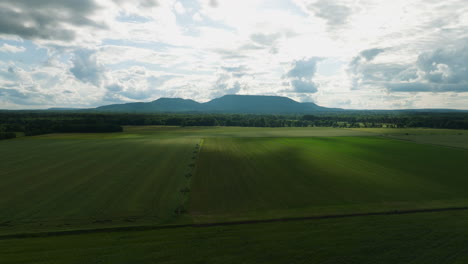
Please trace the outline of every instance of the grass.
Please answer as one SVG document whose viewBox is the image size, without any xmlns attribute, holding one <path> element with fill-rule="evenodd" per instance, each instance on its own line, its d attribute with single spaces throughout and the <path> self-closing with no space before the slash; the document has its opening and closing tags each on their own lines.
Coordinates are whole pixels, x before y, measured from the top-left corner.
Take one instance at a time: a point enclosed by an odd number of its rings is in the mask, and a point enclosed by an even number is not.
<svg viewBox="0 0 468 264">
<path fill-rule="evenodd" d="M 374 211 L 403 209 L 423 207 L 436 207 L 466 204 L 468 197 L 465 187 L 468 183 L 468 167 L 462 165 L 468 158 L 468 151 L 434 146 L 417 144 L 374 137 L 344 137 L 322 138 L 214 138 L 206 139 L 199 159 L 197 172 L 193 180 L 189 210 L 198 222 L 209 221 L 272 217 L 282 217 L 294 215 L 314 215 L 361 211 Z"/>
<path fill-rule="evenodd" d="M 360 131 L 356 131 L 348 129 L 317 127 L 289 127 L 273 128 L 251 127 L 178 127 L 156 126 L 128 126 L 123 129 L 127 133 L 148 134 L 152 134 L 156 133 L 160 136 L 179 137 L 223 137 L 285 137 L 307 137 L 340 136 L 373 136 L 374 134 L 370 132 Z"/>
<path fill-rule="evenodd" d="M 446 129 L 442 129 L 420 128 L 351 128 L 350 130 L 361 132 L 374 133 L 384 135 L 407 135 L 405 134 L 412 135 L 468 135 L 468 130 Z"/>
<path fill-rule="evenodd" d="M 461 135 L 411 135 L 396 137 L 394 137 L 398 139 L 411 141 L 423 144 L 428 144 L 445 146 L 457 148 L 461 148 L 468 149 L 468 134 L 463 134 Z"/>
<path fill-rule="evenodd" d="M 261 136 L 312 136 L 335 135 L 346 136 L 364 134 L 360 132 L 327 128 L 290 128 L 188 127 L 126 127 L 124 133 L 88 134 L 54 134 L 32 137 L 26 137 L 0 142 L 0 192 L 3 196 L 0 200 L 0 234 L 57 230 L 68 230 L 116 226 L 176 223 L 191 220 L 186 217 L 176 217 L 173 211 L 186 203 L 188 194 L 179 192 L 189 186 L 191 180 L 186 177 L 194 168 L 188 165 L 195 164 L 194 155 L 195 145 L 201 141 L 202 137 L 239 137 L 256 135 Z"/>
<path fill-rule="evenodd" d="M 23 233 L 46 232 L 100 228 L 214 222 L 401 210 L 468 206 L 467 150 L 434 145 L 435 138 L 441 141 L 458 136 L 457 145 L 468 144 L 464 131 L 417 129 L 390 129 L 276 128 L 203 127 L 154 127 L 125 127 L 125 133 L 93 134 L 55 134 L 0 141 L 0 264 L 9 263 L 462 263 L 467 263 L 466 238 L 468 234 L 468 211 L 454 211 L 332 219 L 195 228 L 189 227 L 170 229 L 111 232 L 15 239 L 2 239 L 1 235 Z M 189 211 L 179 216 L 173 211 L 183 204 Z M 389 137 L 405 138 L 398 141 Z M 202 143 L 201 151 L 195 146 Z"/>
<path fill-rule="evenodd" d="M 169 229 L 138 232 L 120 232 L 39 238 L 0 240 L 0 263 L 5 264 L 27 263 L 32 264 L 60 263 L 77 264 L 110 263 L 115 264 L 138 263 L 251 263 L 255 264 L 292 263 L 343 263 L 356 264 L 371 263 L 390 264 L 399 263 L 422 264 L 432 263 L 455 264 L 467 263 L 468 257 L 466 242 L 468 235 L 468 211 L 458 212 L 428 213 L 406 215 L 362 217 L 306 221 L 198 228 Z"/>
<path fill-rule="evenodd" d="M 403 140 L 410 141 L 423 144 L 428 144 L 446 146 L 451 147 L 468 149 L 468 130 L 435 129 L 419 129 L 413 128 L 403 129 L 381 128 L 364 128 L 362 129 L 351 129 L 354 131 L 375 133 L 386 137 Z"/>
<path fill-rule="evenodd" d="M 172 139 L 163 139 L 148 137 L 130 138 L 110 138 L 106 134 L 102 139 L 92 138 L 88 134 L 81 138 L 77 135 L 71 135 L 66 139 L 61 135 L 36 137 L 0 142 L 0 192 L 2 196 L 0 200 L 0 233 L 37 230 L 62 229 L 108 225 L 139 224 L 146 222 L 163 223 L 172 220 L 175 208 L 183 202 L 184 196 L 179 190 L 189 184 L 185 175 L 191 170 L 188 166 L 192 161 L 193 152 L 198 140 L 190 138 Z"/>
</svg>

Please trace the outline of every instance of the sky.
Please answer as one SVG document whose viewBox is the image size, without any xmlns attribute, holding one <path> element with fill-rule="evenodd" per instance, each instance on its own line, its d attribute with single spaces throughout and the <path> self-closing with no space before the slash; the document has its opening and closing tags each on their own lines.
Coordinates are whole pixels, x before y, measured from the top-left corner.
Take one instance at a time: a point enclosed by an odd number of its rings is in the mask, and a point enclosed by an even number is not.
<svg viewBox="0 0 468 264">
<path fill-rule="evenodd" d="M 110 104 L 153 100 L 163 97 L 179 97 L 203 102 L 228 94 L 269 95 L 286 96 L 301 102 L 314 102 L 320 106 L 356 109 L 450 108 L 468 109 L 468 0 L 234 0 L 0 0 L 0 109 L 39 109 L 53 107 L 71 107 L 84 108 Z"/>
</svg>

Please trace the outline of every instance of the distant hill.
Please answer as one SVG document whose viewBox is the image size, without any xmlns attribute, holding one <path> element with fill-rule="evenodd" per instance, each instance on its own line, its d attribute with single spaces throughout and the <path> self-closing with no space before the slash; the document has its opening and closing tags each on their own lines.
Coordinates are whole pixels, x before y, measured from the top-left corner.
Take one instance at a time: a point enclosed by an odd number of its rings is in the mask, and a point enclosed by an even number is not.
<svg viewBox="0 0 468 264">
<path fill-rule="evenodd" d="M 274 113 L 283 114 L 290 113 L 309 113 L 319 111 L 326 111 L 331 109 L 321 107 L 313 103 L 300 103 L 291 99 L 286 97 L 274 96 L 241 95 L 226 95 L 222 97 L 214 99 L 204 104 L 203 104 L 205 111 L 224 113 L 257 113 L 261 114 Z"/>
<path fill-rule="evenodd" d="M 322 107 L 312 103 L 300 103 L 289 98 L 278 96 L 239 95 L 226 95 L 222 97 L 217 98 L 205 103 L 201 103 L 191 100 L 176 98 L 163 98 L 150 102 L 144 103 L 140 102 L 138 103 L 116 104 L 97 107 L 92 111 L 109 112 L 144 113 L 153 113 L 157 112 L 168 113 L 189 113 L 193 112 L 212 113 L 228 113 L 273 114 L 302 114 L 329 111 L 336 111 L 341 109 L 328 108 Z"/>
<path fill-rule="evenodd" d="M 195 101 L 187 99 L 175 98 L 160 98 L 160 99 L 150 102 L 145 103 L 143 102 L 120 104 L 116 104 L 103 106 L 93 109 L 97 111 L 110 112 L 117 112 L 140 113 L 163 112 L 186 112 L 201 111 L 201 104 Z"/>
</svg>

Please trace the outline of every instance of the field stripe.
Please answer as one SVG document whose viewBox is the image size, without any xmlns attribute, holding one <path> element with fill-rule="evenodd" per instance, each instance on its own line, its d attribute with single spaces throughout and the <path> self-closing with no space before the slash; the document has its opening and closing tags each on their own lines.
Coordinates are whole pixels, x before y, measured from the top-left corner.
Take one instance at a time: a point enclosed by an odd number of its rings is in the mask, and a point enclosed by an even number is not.
<svg viewBox="0 0 468 264">
<path fill-rule="evenodd" d="M 301 221 L 314 220 L 357 217 L 374 216 L 397 215 L 402 215 L 422 213 L 431 213 L 453 211 L 459 211 L 468 210 L 468 206 L 466 207 L 452 207 L 428 209 L 400 210 L 385 211 L 377 212 L 369 212 L 345 214 L 336 214 L 302 217 L 291 217 L 253 220 L 231 221 L 223 222 L 201 223 L 184 224 L 164 225 L 151 225 L 131 226 L 111 227 L 105 228 L 85 229 L 45 232 L 23 233 L 4 235 L 0 235 L 0 240 L 14 239 L 59 236 L 98 233 L 114 232 L 135 231 L 141 231 L 165 229 L 188 228 L 198 228 L 222 226 L 242 225 L 268 223 Z"/>
</svg>

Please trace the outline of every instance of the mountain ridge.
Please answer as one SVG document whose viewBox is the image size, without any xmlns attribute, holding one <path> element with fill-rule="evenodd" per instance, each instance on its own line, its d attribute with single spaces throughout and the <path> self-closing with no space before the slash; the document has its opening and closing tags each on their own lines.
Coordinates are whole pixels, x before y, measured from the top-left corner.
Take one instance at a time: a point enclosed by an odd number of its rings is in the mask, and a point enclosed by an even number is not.
<svg viewBox="0 0 468 264">
<path fill-rule="evenodd" d="M 343 109 L 321 107 L 312 102 L 302 103 L 296 101 L 290 98 L 281 96 L 253 95 L 225 95 L 204 103 L 200 103 L 190 99 L 174 98 L 162 98 L 149 102 L 140 102 L 120 104 L 116 104 L 101 106 L 90 110 L 101 112 L 116 112 L 139 113 L 189 113 L 193 112 L 206 113 L 228 113 L 251 114 L 302 114 L 327 111 L 338 111 Z"/>
</svg>

